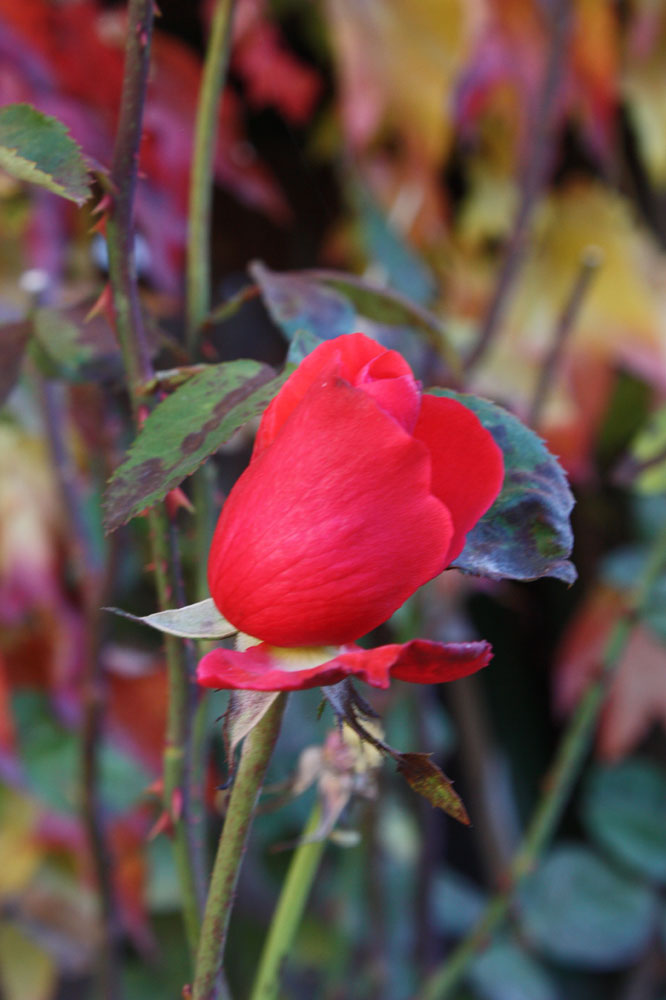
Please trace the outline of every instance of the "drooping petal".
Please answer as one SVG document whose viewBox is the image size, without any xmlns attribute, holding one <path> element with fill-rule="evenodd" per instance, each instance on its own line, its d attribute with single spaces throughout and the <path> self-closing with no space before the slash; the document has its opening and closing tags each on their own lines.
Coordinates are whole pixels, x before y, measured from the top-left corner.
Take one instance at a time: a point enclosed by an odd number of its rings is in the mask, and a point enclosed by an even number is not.
<svg viewBox="0 0 666 1000">
<path fill-rule="evenodd" d="M 240 630 L 277 646 L 337 644 L 353 641 L 387 619 L 417 588 L 444 569 L 452 533 L 451 518 L 444 504 L 430 493 L 431 463 L 427 447 L 410 436 L 367 395 L 339 378 L 312 387 L 271 445 L 254 460 L 233 489 L 223 509 L 213 541 L 209 563 L 209 589 L 221 613 Z"/>
<path fill-rule="evenodd" d="M 408 393 L 410 399 L 417 390 L 409 365 L 396 351 L 390 351 L 371 338 L 359 333 L 339 337 L 321 344 L 303 360 L 265 411 L 256 436 L 253 454 L 253 460 L 272 442 L 282 426 L 315 382 L 319 381 L 324 373 L 329 372 L 345 379 L 353 385 L 357 384 L 357 379 L 370 384 L 379 379 L 395 379 L 407 376 L 413 384 Z M 374 367 L 380 358 L 381 367 Z"/>
<path fill-rule="evenodd" d="M 501 490 L 504 474 L 504 463 L 502 451 L 474 413 L 456 400 L 424 394 L 418 421 L 412 434 L 429 448 L 432 461 L 432 491 L 448 508 L 452 516 L 454 531 L 446 561 L 448 565 L 463 549 L 467 533 L 489 508 Z"/>
<path fill-rule="evenodd" d="M 492 656 L 491 646 L 485 641 L 445 644 L 421 640 L 414 640 L 403 645 L 393 644 L 369 650 L 348 644 L 329 660 L 309 668 L 295 670 L 290 651 L 272 647 L 265 643 L 253 646 L 242 652 L 217 648 L 206 654 L 197 667 L 197 680 L 202 686 L 219 689 L 264 690 L 296 690 L 335 684 L 349 676 L 355 676 L 374 687 L 387 688 L 391 678 L 426 684 L 446 682 L 470 675 L 486 666 Z"/>
</svg>

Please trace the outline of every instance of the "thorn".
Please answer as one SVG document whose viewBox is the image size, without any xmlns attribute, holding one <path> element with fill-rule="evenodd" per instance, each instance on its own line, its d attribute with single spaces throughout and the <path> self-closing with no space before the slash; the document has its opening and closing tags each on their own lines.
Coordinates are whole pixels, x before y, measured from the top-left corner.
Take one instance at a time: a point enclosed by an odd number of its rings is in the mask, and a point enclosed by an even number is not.
<svg viewBox="0 0 666 1000">
<path fill-rule="evenodd" d="M 146 787 L 144 794 L 147 795 L 153 795 L 157 796 L 161 798 L 163 791 L 163 779 L 160 777 Z"/>
<path fill-rule="evenodd" d="M 112 327 L 115 326 L 115 319 L 113 313 L 113 308 L 111 288 L 109 283 L 106 283 L 101 293 L 85 317 L 84 322 L 88 322 L 100 314 L 104 315 Z"/>
<path fill-rule="evenodd" d="M 88 231 L 89 235 L 97 233 L 102 236 L 106 237 L 106 230 L 107 216 L 103 214 L 90 228 Z"/>
<path fill-rule="evenodd" d="M 107 192 L 102 197 L 96 206 L 92 209 L 91 214 L 94 215 L 101 215 L 110 211 L 113 204 L 110 194 Z"/>
<path fill-rule="evenodd" d="M 194 513 L 195 509 L 191 501 L 180 487 L 176 487 L 170 490 L 166 496 L 164 501 L 168 517 L 172 521 L 174 521 L 179 509 L 185 509 L 190 513 Z"/>
<path fill-rule="evenodd" d="M 172 793 L 171 800 L 171 815 L 173 822 L 178 822 L 182 816 L 183 806 L 183 794 L 181 788 L 175 788 Z"/>
<path fill-rule="evenodd" d="M 145 422 L 149 414 L 149 408 L 145 404 L 141 404 L 137 410 L 137 421 L 139 425 L 139 428 L 141 428 Z"/>
<path fill-rule="evenodd" d="M 147 835 L 147 840 L 150 842 L 163 832 L 170 836 L 173 834 L 173 823 L 166 810 L 163 810 L 158 817 L 155 823 Z"/>
<path fill-rule="evenodd" d="M 153 6 L 154 16 L 157 17 L 162 17 L 162 12 L 156 1 L 157 0 L 154 0 Z"/>
</svg>

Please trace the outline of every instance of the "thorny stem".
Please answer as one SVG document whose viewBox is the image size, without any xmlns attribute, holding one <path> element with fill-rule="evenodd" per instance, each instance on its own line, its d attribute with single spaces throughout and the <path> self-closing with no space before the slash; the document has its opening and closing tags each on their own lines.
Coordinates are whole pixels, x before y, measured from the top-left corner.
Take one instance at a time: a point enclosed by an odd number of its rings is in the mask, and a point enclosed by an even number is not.
<svg viewBox="0 0 666 1000">
<path fill-rule="evenodd" d="M 117 331 L 124 360 L 133 412 L 137 422 L 141 403 L 140 384 L 153 378 L 153 371 L 141 316 L 134 251 L 133 205 L 149 65 L 154 5 L 153 0 L 129 0 L 126 54 L 121 105 L 110 179 L 112 206 L 107 223 L 109 274 Z M 189 944 L 193 954 L 196 947 L 200 916 L 196 881 L 197 859 L 193 856 L 186 832 L 189 817 L 186 809 L 187 797 L 184 793 L 185 763 L 189 724 L 187 708 L 189 679 L 183 665 L 177 640 L 167 636 L 165 642 L 169 688 L 169 700 L 164 759 L 164 804 L 174 828 L 174 850 L 184 901 L 185 921 Z M 170 566 L 166 515 L 163 510 L 153 509 L 148 519 L 152 561 L 160 610 L 169 607 L 171 602 Z"/>
<path fill-rule="evenodd" d="M 666 566 L 666 527 L 656 542 L 642 576 L 635 589 L 625 613 L 617 622 L 608 641 L 599 676 L 588 688 L 580 702 L 563 737 L 552 766 L 544 781 L 544 793 L 531 820 L 521 845 L 512 860 L 508 887 L 491 899 L 473 930 L 458 946 L 449 958 L 428 980 L 417 1000 L 445 1000 L 458 985 L 468 966 L 480 950 L 487 945 L 493 934 L 505 919 L 517 889 L 526 876 L 532 872 L 553 834 L 575 783 L 591 742 L 600 711 L 631 633 L 656 581 Z"/>
<path fill-rule="evenodd" d="M 37 375 L 37 384 L 51 456 L 70 530 L 74 565 L 83 600 L 85 622 L 83 712 L 81 759 L 82 773 L 82 814 L 100 899 L 103 931 L 101 946 L 100 988 L 103 1000 L 118 1000 L 122 995 L 119 948 L 122 930 L 113 878 L 112 855 L 106 832 L 103 806 L 99 791 L 100 756 L 104 719 L 104 703 L 103 680 L 100 657 L 100 606 L 108 579 L 97 558 L 86 518 L 76 470 L 65 440 L 65 423 L 67 418 L 61 393 L 62 387 Z"/>
<path fill-rule="evenodd" d="M 136 412 L 136 385 L 152 376 L 153 372 L 144 329 L 139 300 L 134 249 L 133 205 L 137 179 L 139 151 L 149 66 L 154 7 L 154 0 L 129 0 L 125 63 L 121 104 L 110 175 L 112 193 L 112 207 L 107 220 L 107 238 L 110 277 L 116 326 L 130 386 L 130 395 Z"/>
<path fill-rule="evenodd" d="M 246 737 L 228 806 L 212 874 L 199 943 L 191 1000 L 213 1000 L 216 983 L 223 961 L 230 916 L 240 869 L 256 806 L 266 771 L 279 731 L 287 696 L 283 693 L 277 697 L 261 720 Z"/>
<path fill-rule="evenodd" d="M 572 329 L 593 278 L 602 262 L 602 253 L 598 248 L 591 246 L 583 253 L 579 268 L 564 306 L 555 326 L 550 350 L 540 371 L 538 382 L 527 422 L 533 427 L 538 426 L 550 389 L 561 361 L 568 336 Z"/>
<path fill-rule="evenodd" d="M 526 253 L 528 229 L 537 200 L 544 184 L 550 152 L 550 135 L 556 98 L 563 68 L 570 11 L 570 0 L 552 0 L 550 19 L 550 47 L 540 96 L 535 110 L 534 123 L 534 134 L 531 144 L 531 152 L 524 173 L 521 186 L 521 196 L 513 226 L 497 281 L 477 342 L 465 363 L 466 371 L 476 366 L 489 347 L 503 317 L 510 294 Z"/>
<path fill-rule="evenodd" d="M 188 220 L 189 226 L 187 249 L 187 335 L 189 349 L 193 349 L 199 329 L 210 308 L 211 271 L 210 266 L 210 240 L 213 185 L 213 168 L 219 101 L 228 67 L 234 0 L 216 0 L 204 66 L 196 116 L 192 167 L 191 171 Z"/>
<path fill-rule="evenodd" d="M 304 828 L 301 841 L 293 854 L 263 949 L 257 974 L 249 1000 L 275 1000 L 279 992 L 281 970 L 291 948 L 303 914 L 308 897 L 326 845 L 326 838 L 312 839 L 317 832 L 321 819 L 321 808 L 317 802 L 312 810 Z"/>
</svg>

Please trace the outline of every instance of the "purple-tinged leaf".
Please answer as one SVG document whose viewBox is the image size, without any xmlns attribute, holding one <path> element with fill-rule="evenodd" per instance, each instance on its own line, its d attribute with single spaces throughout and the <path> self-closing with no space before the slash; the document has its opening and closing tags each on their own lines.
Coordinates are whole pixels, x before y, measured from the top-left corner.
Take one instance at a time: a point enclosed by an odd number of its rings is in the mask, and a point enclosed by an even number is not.
<svg viewBox="0 0 666 1000">
<path fill-rule="evenodd" d="M 504 454 L 505 476 L 502 490 L 492 506 L 469 533 L 464 549 L 452 565 L 463 571 L 496 579 L 531 580 L 551 575 L 570 584 L 576 580 L 576 571 L 569 559 L 573 543 L 570 516 L 574 500 L 565 475 L 557 460 L 547 449 L 539 437 L 508 411 L 482 398 L 443 389 L 431 389 L 430 394 L 456 399 L 473 411 L 495 440 Z"/>
</svg>

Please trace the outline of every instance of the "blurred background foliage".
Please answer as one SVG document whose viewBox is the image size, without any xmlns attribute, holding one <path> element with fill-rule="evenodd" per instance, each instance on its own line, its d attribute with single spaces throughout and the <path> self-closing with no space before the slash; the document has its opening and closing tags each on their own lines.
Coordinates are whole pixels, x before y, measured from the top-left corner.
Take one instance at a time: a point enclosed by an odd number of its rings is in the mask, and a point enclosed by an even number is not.
<svg viewBox="0 0 666 1000">
<path fill-rule="evenodd" d="M 578 582 L 490 583 L 450 571 L 424 588 L 373 639 L 487 637 L 496 656 L 484 674 L 445 688 L 417 690 L 400 684 L 372 697 L 393 746 L 433 752 L 466 802 L 473 828 L 461 828 L 412 794 L 387 767 L 343 765 L 317 692 L 300 692 L 291 700 L 240 886 L 227 967 L 234 996 L 246 996 L 287 861 L 318 790 L 334 832 L 284 977 L 284 998 L 406 1000 L 418 991 L 505 881 L 510 858 L 544 789 L 543 777 L 566 721 L 597 674 L 612 626 L 625 609 L 666 511 L 666 5 L 651 0 L 237 0 L 230 78 L 219 115 L 213 238 L 214 302 L 233 305 L 212 315 L 201 346 L 205 361 L 252 357 L 280 367 L 292 339 L 292 359 L 310 338 L 361 329 L 404 353 L 425 385 L 457 383 L 505 405 L 539 432 L 569 474 L 578 501 L 574 516 Z M 103 741 L 98 797 L 108 836 L 125 1000 L 176 998 L 189 975 L 169 839 L 159 828 L 159 788 L 166 694 L 162 645 L 132 623 L 101 617 L 88 603 L 89 588 L 139 615 L 155 610 L 142 519 L 105 538 L 99 513 L 104 484 L 132 439 L 119 352 L 102 307 L 86 320 L 105 283 L 106 254 L 93 214 L 0 174 L 0 723 L 0 992 L 3 1000 L 95 998 L 102 924 L 89 847 L 85 759 L 89 739 Z M 662 578 L 635 623 L 602 711 L 594 745 L 552 845 L 514 899 L 506 925 L 468 965 L 458 1000 L 665 1000 L 666 746 L 666 581 Z M 137 198 L 137 252 L 154 353 L 162 369 L 183 363 L 181 305 L 188 176 L 197 92 L 211 4 L 161 0 L 154 45 Z M 125 9 L 91 0 L 0 0 L 0 105 L 26 101 L 64 121 L 93 164 L 110 162 L 122 76 Z M 226 768 L 219 724 L 226 696 L 209 695 L 208 833 L 213 844 L 224 809 Z M 307 268 L 338 269 L 363 277 L 428 311 L 416 314 L 317 277 L 274 274 Z M 209 466 L 218 505 L 249 457 L 252 426 L 224 446 Z M 186 585 L 197 576 L 190 514 L 183 508 L 173 515 L 182 534 Z M 81 533 L 72 516 L 71 488 L 78 492 L 88 547 L 82 575 Z M 87 669 L 91 633 L 99 650 L 100 684 Z M 90 728 L 101 703 L 102 728 Z"/>
</svg>

